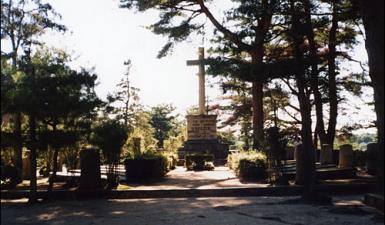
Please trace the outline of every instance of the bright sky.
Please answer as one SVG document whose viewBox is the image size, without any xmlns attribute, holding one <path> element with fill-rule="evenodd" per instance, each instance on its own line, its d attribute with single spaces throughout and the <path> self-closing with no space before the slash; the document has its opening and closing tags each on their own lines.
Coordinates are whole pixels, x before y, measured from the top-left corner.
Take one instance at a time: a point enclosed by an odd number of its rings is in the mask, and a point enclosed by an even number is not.
<svg viewBox="0 0 385 225">
<path fill-rule="evenodd" d="M 187 108 L 198 103 L 198 78 L 196 74 L 199 68 L 186 66 L 186 60 L 197 59 L 197 48 L 203 44 L 201 38 L 177 45 L 172 55 L 162 59 L 157 59 L 156 55 L 166 42 L 167 38 L 157 36 L 144 27 L 156 21 L 158 13 L 135 13 L 126 9 L 120 9 L 118 0 L 49 0 L 54 9 L 62 15 L 61 22 L 67 26 L 70 31 L 63 35 L 48 33 L 44 38 L 47 44 L 57 47 L 66 49 L 70 52 L 74 52 L 73 56 L 78 56 L 75 63 L 88 68 L 95 67 L 95 71 L 99 78 L 99 84 L 96 90 L 101 97 L 114 90 L 115 86 L 123 76 L 125 69 L 123 62 L 128 59 L 132 59 L 132 66 L 130 77 L 133 86 L 141 89 L 139 94 L 143 105 L 152 106 L 163 103 L 172 103 L 180 113 L 185 113 Z M 210 98 L 217 96 L 219 92 L 210 88 L 207 92 Z"/>
<path fill-rule="evenodd" d="M 185 43 L 181 43 L 177 45 L 172 55 L 166 57 L 160 60 L 156 58 L 158 52 L 168 39 L 154 34 L 144 27 L 151 24 L 157 20 L 157 12 L 138 13 L 125 9 L 119 9 L 119 0 L 49 0 L 54 9 L 62 15 L 62 22 L 70 30 L 64 34 L 47 33 L 42 39 L 50 46 L 65 49 L 74 56 L 74 66 L 80 66 L 88 68 L 94 67 L 97 75 L 99 84 L 96 90 L 99 96 L 103 98 L 109 93 L 113 92 L 116 85 L 120 80 L 125 72 L 124 60 L 131 59 L 133 65 L 130 75 L 131 84 L 141 90 L 139 94 L 141 99 L 141 103 L 147 106 L 153 106 L 164 103 L 171 103 L 177 108 L 177 112 L 184 115 L 187 109 L 198 103 L 198 78 L 196 74 L 199 68 L 186 66 L 186 60 L 197 59 L 197 48 L 203 45 L 202 38 L 191 38 Z M 375 119 L 374 115 L 363 102 L 354 101 L 347 101 L 348 105 L 354 102 L 353 109 L 348 115 L 341 115 L 339 119 L 340 125 L 347 122 L 356 121 L 366 122 Z M 355 58 L 366 61 L 366 52 L 362 44 L 356 48 Z M 214 99 L 222 93 L 214 88 L 207 88 L 206 92 L 209 98 Z M 363 106 L 364 110 L 354 110 L 357 104 Z M 218 13 L 220 7 L 216 7 L 213 13 Z M 345 67 L 357 67 L 357 63 Z M 370 95 L 364 101 L 369 101 Z M 220 4 L 225 4 L 225 0 Z"/>
</svg>

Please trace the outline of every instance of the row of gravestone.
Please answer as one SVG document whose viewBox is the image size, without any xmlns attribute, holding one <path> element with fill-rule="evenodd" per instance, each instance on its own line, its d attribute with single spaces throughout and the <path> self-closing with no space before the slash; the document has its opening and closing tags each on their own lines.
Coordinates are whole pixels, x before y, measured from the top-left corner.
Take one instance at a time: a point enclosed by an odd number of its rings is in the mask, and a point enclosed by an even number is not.
<svg viewBox="0 0 385 225">
<path fill-rule="evenodd" d="M 333 164 L 337 164 L 339 168 L 344 168 L 351 167 L 355 164 L 354 160 L 354 154 L 362 151 L 354 151 L 352 145 L 342 145 L 339 150 L 334 150 L 328 145 L 323 145 L 321 149 L 317 150 L 316 159 L 321 165 Z M 365 159 L 365 165 L 366 169 L 369 174 L 376 174 L 376 165 L 377 143 L 372 143 L 367 145 L 367 149 L 364 153 Z M 288 148 L 286 156 L 286 160 L 296 160 L 299 153 L 296 150 L 296 148 Z"/>
<path fill-rule="evenodd" d="M 98 149 L 84 149 L 80 151 L 80 165 L 81 173 L 79 183 L 79 189 L 100 189 L 102 186 L 101 180 L 100 163 L 100 154 Z M 30 164 L 29 155 L 26 151 L 26 157 L 23 158 L 23 179 L 29 179 L 30 175 Z M 61 168 L 61 162 L 58 167 Z"/>
</svg>

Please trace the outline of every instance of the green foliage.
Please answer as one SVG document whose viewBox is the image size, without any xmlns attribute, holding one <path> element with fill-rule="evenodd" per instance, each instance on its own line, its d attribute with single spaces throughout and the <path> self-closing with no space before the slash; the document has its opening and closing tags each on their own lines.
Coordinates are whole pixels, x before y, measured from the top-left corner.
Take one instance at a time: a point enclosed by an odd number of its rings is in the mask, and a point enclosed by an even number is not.
<svg viewBox="0 0 385 225">
<path fill-rule="evenodd" d="M 103 121 L 94 128 L 92 136 L 90 142 L 94 145 L 101 149 L 106 160 L 108 164 L 117 164 L 119 161 L 121 150 L 127 139 L 128 135 L 127 133 L 128 131 L 126 127 L 123 124 L 116 120 L 106 120 L 108 121 Z"/>
<path fill-rule="evenodd" d="M 167 172 L 175 167 L 174 162 L 171 155 L 168 155 L 150 151 L 146 151 L 146 153 L 139 155 L 131 156 L 125 159 L 124 163 L 126 171 L 126 176 L 128 181 L 133 181 L 138 180 L 158 178 L 164 177 Z"/>
<path fill-rule="evenodd" d="M 133 112 L 133 118 L 132 122 L 130 126 L 131 126 L 133 130 L 129 133 L 127 141 L 124 150 L 124 155 L 128 156 L 134 153 L 134 143 L 133 139 L 136 138 L 140 138 L 141 140 L 141 148 L 142 152 L 156 150 L 156 145 L 157 141 L 154 137 L 154 128 L 151 126 L 150 121 L 150 116 L 149 112 L 145 111 L 142 109 L 137 109 L 139 110 Z"/>
<path fill-rule="evenodd" d="M 159 105 L 151 108 L 150 115 L 150 123 L 151 125 L 154 129 L 154 136 L 158 141 L 158 148 L 163 148 L 164 146 L 164 141 L 168 138 L 170 137 L 170 132 L 175 126 L 175 116 L 171 115 L 175 109 L 172 105 Z"/>
<path fill-rule="evenodd" d="M 250 150 L 248 151 L 241 151 L 237 153 L 233 153 L 228 156 L 228 164 L 230 168 L 235 171 L 238 176 L 244 179 L 250 179 L 263 180 L 267 178 L 267 157 L 265 153 Z"/>
<path fill-rule="evenodd" d="M 214 155 L 210 154 L 198 153 L 194 154 L 189 154 L 185 156 L 185 166 L 187 169 L 188 170 L 200 171 L 205 170 L 212 170 L 214 169 L 213 165 L 214 159 Z"/>
</svg>

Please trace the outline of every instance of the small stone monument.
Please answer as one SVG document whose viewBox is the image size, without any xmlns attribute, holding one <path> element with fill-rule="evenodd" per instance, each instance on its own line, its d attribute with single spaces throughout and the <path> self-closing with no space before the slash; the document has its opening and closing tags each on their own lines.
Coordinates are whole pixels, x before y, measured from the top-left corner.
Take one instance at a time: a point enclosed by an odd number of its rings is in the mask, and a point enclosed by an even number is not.
<svg viewBox="0 0 385 225">
<path fill-rule="evenodd" d="M 333 151 L 330 145 L 328 144 L 324 144 L 323 146 L 322 144 L 320 155 L 320 164 L 323 165 L 329 164 L 333 164 Z"/>
<path fill-rule="evenodd" d="M 347 144 L 345 145 L 340 146 L 339 155 L 339 167 L 341 168 L 345 168 L 352 167 L 353 165 L 353 150 L 352 145 Z"/>
<path fill-rule="evenodd" d="M 187 61 L 187 66 L 199 66 L 199 71 L 198 75 L 199 79 L 199 109 L 198 114 L 194 115 L 187 115 L 187 140 L 184 144 L 183 148 L 180 149 L 178 153 L 180 159 L 183 159 L 186 154 L 199 153 L 208 153 L 214 155 L 216 164 L 220 164 L 224 163 L 227 159 L 228 154 L 229 150 L 229 145 L 219 143 L 217 136 L 217 129 L 216 125 L 217 121 L 217 115 L 208 115 L 205 108 L 205 67 L 206 61 L 204 57 L 204 48 L 199 48 L 199 60 L 191 60 Z"/>
<path fill-rule="evenodd" d="M 134 155 L 141 155 L 141 139 L 140 137 L 136 137 L 134 138 L 133 139 L 133 145 Z"/>
<path fill-rule="evenodd" d="M 376 175 L 377 169 L 377 159 L 376 161 L 377 155 L 377 144 L 375 143 L 371 143 L 367 145 L 366 158 L 366 170 L 368 174 L 372 175 Z"/>
<path fill-rule="evenodd" d="M 84 149 L 80 151 L 80 166 L 81 170 L 80 183 L 79 188 L 82 190 L 88 190 L 93 189 L 91 190 L 99 189 L 102 187 L 101 182 L 100 161 L 100 154 L 98 149 Z"/>
</svg>

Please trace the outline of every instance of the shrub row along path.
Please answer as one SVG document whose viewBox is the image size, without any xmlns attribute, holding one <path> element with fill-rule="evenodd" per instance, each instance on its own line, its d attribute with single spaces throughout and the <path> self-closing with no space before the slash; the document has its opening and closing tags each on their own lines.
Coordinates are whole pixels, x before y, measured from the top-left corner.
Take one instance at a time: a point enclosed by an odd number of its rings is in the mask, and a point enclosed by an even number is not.
<svg viewBox="0 0 385 225">
<path fill-rule="evenodd" d="M 192 171 L 188 171 L 183 167 L 177 167 L 176 169 L 169 172 L 164 179 L 160 180 L 150 181 L 137 183 L 133 182 L 123 182 L 124 185 L 120 185 L 119 188 L 121 190 L 170 190 L 203 189 L 214 189 L 237 188 L 249 188 L 266 187 L 269 185 L 265 183 L 247 182 L 241 182 L 236 176 L 228 167 L 216 167 L 214 171 L 202 171 L 196 172 Z"/>
<path fill-rule="evenodd" d="M 222 198 L 182 198 L 150 199 L 122 199 L 78 201 L 54 201 L 31 205 L 27 205 L 26 200 L 12 201 L 2 201 L 1 208 L 1 224 L 8 225 L 45 225 L 52 224 L 91 225 L 97 224 L 120 225 L 241 225 L 261 224 L 266 225 L 371 225 L 383 224 L 383 218 L 372 208 L 364 206 L 359 200 L 361 196 L 347 196 L 343 197 L 335 197 L 332 205 L 307 205 L 296 201 L 297 197 L 262 197 Z"/>
</svg>

